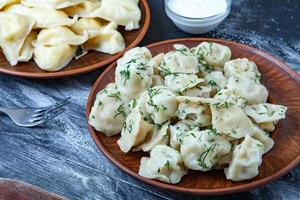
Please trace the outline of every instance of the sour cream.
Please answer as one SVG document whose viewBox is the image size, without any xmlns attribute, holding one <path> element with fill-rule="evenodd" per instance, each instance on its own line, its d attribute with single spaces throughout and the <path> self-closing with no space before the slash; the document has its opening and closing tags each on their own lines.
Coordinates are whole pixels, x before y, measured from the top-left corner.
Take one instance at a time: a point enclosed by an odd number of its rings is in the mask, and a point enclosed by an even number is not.
<svg viewBox="0 0 300 200">
<path fill-rule="evenodd" d="M 169 0 L 168 3 L 168 7 L 174 12 L 184 17 L 193 18 L 205 18 L 225 13 L 227 8 L 227 1 L 225 0 Z"/>
</svg>

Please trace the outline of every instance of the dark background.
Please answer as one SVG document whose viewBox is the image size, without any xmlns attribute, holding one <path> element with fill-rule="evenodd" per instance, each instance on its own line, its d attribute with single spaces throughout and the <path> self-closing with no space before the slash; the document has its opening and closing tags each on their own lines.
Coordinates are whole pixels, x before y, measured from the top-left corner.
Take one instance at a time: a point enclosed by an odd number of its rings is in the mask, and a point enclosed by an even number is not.
<svg viewBox="0 0 300 200">
<path fill-rule="evenodd" d="M 102 71 L 98 71 L 76 77 L 52 80 L 31 80 L 4 75 L 0 75 L 0 105 L 7 106 L 42 106 L 50 104 L 57 100 L 71 95 L 73 101 L 67 112 L 42 127 L 30 129 L 16 127 L 7 117 L 1 116 L 0 127 L 0 177 L 22 180 L 71 199 L 217 199 L 288 199 L 292 200 L 300 199 L 300 166 L 281 178 L 263 187 L 234 195 L 214 197 L 198 197 L 162 190 L 145 184 L 132 178 L 115 167 L 102 155 L 93 142 L 88 132 L 85 117 L 85 107 L 88 94 L 92 85 Z M 300 0 L 233 0 L 231 15 L 215 30 L 205 35 L 190 35 L 182 32 L 175 27 L 165 14 L 162 0 L 149 0 L 152 16 L 150 28 L 142 44 L 143 45 L 162 40 L 185 37 L 209 37 L 226 39 L 250 45 L 269 52 L 284 61 L 296 71 L 300 72 L 300 19 Z"/>
</svg>

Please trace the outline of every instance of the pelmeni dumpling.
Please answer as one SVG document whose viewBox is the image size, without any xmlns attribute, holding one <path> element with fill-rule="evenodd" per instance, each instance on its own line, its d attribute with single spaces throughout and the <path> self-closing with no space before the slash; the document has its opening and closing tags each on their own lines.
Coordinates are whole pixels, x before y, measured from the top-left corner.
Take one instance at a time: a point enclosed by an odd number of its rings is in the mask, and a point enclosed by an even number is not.
<svg viewBox="0 0 300 200">
<path fill-rule="evenodd" d="M 169 126 L 170 132 L 170 140 L 169 145 L 173 148 L 179 151 L 180 149 L 181 144 L 183 141 L 184 136 L 190 131 L 193 129 L 183 121 L 179 121 L 174 125 Z M 198 128 L 197 129 L 198 131 Z"/>
<path fill-rule="evenodd" d="M 43 8 L 52 9 L 60 9 L 76 5 L 80 3 L 86 1 L 84 0 L 21 0 L 21 3 L 26 6 L 29 7 Z"/>
<path fill-rule="evenodd" d="M 266 103 L 262 104 L 260 104 L 248 106 L 247 105 L 244 109 L 248 116 L 249 116 L 257 123 L 271 122 L 275 122 L 281 119 L 283 119 L 285 118 L 285 114 L 287 110 L 287 109 L 285 106 L 272 104 Z"/>
<path fill-rule="evenodd" d="M 67 27 L 60 26 L 58 27 L 54 27 L 41 30 L 39 34 L 38 35 L 37 39 L 34 43 L 35 46 L 42 45 L 59 45 L 63 44 L 74 45 L 80 45 L 84 43 L 88 40 L 88 34 L 85 30 L 83 34 L 84 35 L 77 35 Z"/>
<path fill-rule="evenodd" d="M 247 104 L 250 105 L 255 104 L 266 103 L 268 96 L 268 92 L 264 85 L 258 83 L 252 78 L 245 76 L 238 77 L 234 76 L 233 76 L 228 79 L 228 81 L 227 88 L 232 91 L 234 92 L 234 94 L 247 100 Z"/>
<path fill-rule="evenodd" d="M 264 152 L 262 153 L 266 153 L 271 149 L 272 149 L 274 145 L 274 141 L 270 138 L 269 134 L 263 131 L 263 130 L 256 126 L 254 126 L 254 130 L 255 130 L 254 134 L 252 135 L 252 139 L 253 138 L 261 142 L 264 146 Z"/>
<path fill-rule="evenodd" d="M 224 169 L 227 180 L 228 179 L 235 181 L 240 181 L 250 179 L 258 175 L 258 168 L 260 165 L 262 161 L 262 155 L 264 151 L 264 145 L 260 142 L 259 141 L 254 139 L 250 136 L 246 135 L 244 140 L 240 145 L 236 146 L 233 152 L 233 156 L 232 160 L 229 165 L 229 167 Z"/>
<path fill-rule="evenodd" d="M 117 134 L 121 132 L 126 116 L 125 109 L 125 105 L 121 98 L 120 93 L 117 88 L 115 83 L 109 84 L 102 90 L 97 94 L 96 99 L 91 111 L 89 118 L 89 124 L 102 133 L 109 137 Z"/>
<path fill-rule="evenodd" d="M 100 8 L 101 2 L 102 1 L 94 0 L 86 0 L 82 2 L 81 3 L 74 6 L 68 7 L 61 10 L 69 16 L 73 16 L 72 17 L 76 16 L 81 17 L 85 17 L 87 16 L 94 11 L 99 8 Z"/>
<path fill-rule="evenodd" d="M 8 6 L 12 4 L 18 3 L 21 1 L 19 0 L 1 0 L 0 3 L 0 10 L 4 8 L 6 6 Z"/>
<path fill-rule="evenodd" d="M 152 133 L 148 134 L 144 142 L 138 146 L 137 145 L 134 149 L 133 147 L 133 151 L 137 151 L 142 150 L 145 152 L 148 152 L 152 150 L 155 146 L 160 145 L 167 145 L 169 142 L 169 126 L 170 122 L 166 122 L 160 126 L 155 126 L 155 127 Z"/>
<path fill-rule="evenodd" d="M 34 28 L 46 28 L 60 26 L 69 26 L 73 24 L 74 24 L 77 19 L 76 16 L 74 19 L 70 19 L 64 12 L 56 10 L 41 8 L 32 8 L 24 6 L 20 4 L 15 4 L 5 9 L 5 12 L 16 13 L 16 14 L 25 15 L 29 17 L 30 17 L 36 21 Z"/>
<path fill-rule="evenodd" d="M 23 45 L 21 49 L 19 55 L 19 59 L 17 59 L 21 62 L 28 62 L 33 56 L 34 48 L 32 44 L 33 41 L 36 40 L 37 36 L 38 33 L 36 31 L 32 31 L 27 37 L 25 40 Z"/>
<path fill-rule="evenodd" d="M 16 65 L 18 62 L 21 50 L 25 40 L 30 33 L 34 25 L 35 21 L 30 18 L 23 15 L 21 15 L 13 13 L 2 13 L 4 12 L 0 13 L 0 47 L 1 47 L 6 58 L 12 66 Z"/>
<path fill-rule="evenodd" d="M 150 124 L 146 121 L 144 120 L 142 115 L 136 110 L 132 110 L 130 114 L 127 117 L 122 130 L 120 139 L 117 142 L 117 143 L 122 151 L 126 153 L 130 151 L 132 147 L 142 144 L 145 140 L 149 133 L 150 135 L 154 128 L 154 125 Z"/>
<path fill-rule="evenodd" d="M 220 136 L 215 132 L 211 130 L 197 131 L 193 131 L 188 132 L 183 139 L 183 143 L 181 145 L 180 149 L 180 153 L 183 159 L 185 166 L 189 169 L 195 170 L 206 171 L 211 170 L 218 159 L 229 153 L 231 149 L 231 145 L 228 140 Z"/>
<path fill-rule="evenodd" d="M 151 119 L 156 125 L 162 124 L 167 121 L 176 116 L 176 112 L 178 106 L 175 94 L 167 88 L 162 86 L 156 86 L 149 89 L 142 94 L 139 103 L 139 109 L 142 114 L 146 117 Z"/>
<path fill-rule="evenodd" d="M 195 87 L 199 84 L 203 82 L 204 82 L 204 80 L 193 74 L 172 74 L 165 76 L 165 85 L 172 91 L 179 95 L 183 95 L 184 93 L 190 89 Z"/>
<path fill-rule="evenodd" d="M 211 95 L 212 89 L 210 87 L 198 85 L 197 86 L 189 89 L 182 93 L 184 94 L 181 94 L 185 96 L 196 97 L 204 97 L 209 98 Z"/>
<path fill-rule="evenodd" d="M 101 6 L 93 12 L 91 13 L 87 16 L 85 17 L 96 17 L 100 18 L 117 23 L 118 25 L 125 26 L 125 30 L 129 31 L 131 30 L 138 29 L 139 27 L 139 22 L 141 18 L 141 11 L 139 7 L 135 1 L 129 0 L 101 0 Z"/>
<path fill-rule="evenodd" d="M 227 83 L 227 79 L 223 74 L 222 72 L 218 71 L 214 71 L 207 73 L 204 77 L 205 83 L 210 87 L 216 92 L 220 90 L 225 88 Z"/>
<path fill-rule="evenodd" d="M 160 74 L 157 72 L 159 72 L 158 70 L 160 65 L 162 62 L 164 55 L 164 53 L 161 53 L 157 55 L 152 58 L 149 62 L 149 66 L 153 67 L 154 69 L 154 74 L 156 75 Z"/>
<path fill-rule="evenodd" d="M 150 158 L 148 157 L 142 157 L 139 171 L 139 175 L 148 178 L 152 179 L 156 179 L 164 182 L 174 184 L 178 183 L 185 174 L 187 174 L 187 170 L 184 168 L 182 159 L 178 151 L 175 150 L 165 145 L 156 145 L 150 153 Z"/>
<path fill-rule="evenodd" d="M 122 58 L 118 60 L 116 69 L 115 76 L 116 83 L 120 91 L 123 96 L 129 99 L 137 99 L 140 95 L 140 94 L 146 90 L 151 86 L 152 82 L 153 68 L 147 65 L 152 56 L 150 52 L 147 48 L 143 47 L 137 47 L 132 49 L 125 53 L 125 54 Z"/>
<path fill-rule="evenodd" d="M 66 66 L 71 61 L 74 56 L 77 49 L 77 47 L 66 44 L 62 44 L 58 45 L 51 46 L 45 45 L 39 45 L 34 48 L 34 60 L 40 69 L 47 71 L 56 71 L 60 70 Z"/>
<path fill-rule="evenodd" d="M 275 130 L 275 125 L 276 125 L 278 121 L 274 121 L 276 122 L 267 122 L 257 123 L 257 126 L 263 130 L 269 132 L 271 132 Z"/>
<path fill-rule="evenodd" d="M 241 107 L 236 104 L 233 100 L 229 98 L 230 99 L 215 102 L 211 104 L 212 120 L 212 124 L 215 129 L 219 132 L 223 133 L 230 136 L 230 137 L 237 138 L 241 138 L 248 134 L 251 135 L 254 133 L 253 124 L 244 111 Z"/>
<path fill-rule="evenodd" d="M 213 100 L 209 98 L 193 97 L 183 96 L 178 96 L 177 99 L 179 103 L 178 107 L 177 116 L 179 119 L 184 120 L 187 124 L 195 126 L 204 127 L 211 125 L 211 117 L 210 104 Z"/>
<path fill-rule="evenodd" d="M 191 50 L 198 56 L 200 60 L 204 60 L 208 65 L 216 69 L 221 70 L 222 70 L 225 63 L 226 62 L 230 60 L 231 56 L 231 50 L 226 46 L 215 43 L 209 42 L 202 42 L 201 44 Z"/>
<path fill-rule="evenodd" d="M 192 54 L 188 48 L 181 46 L 183 45 L 178 46 L 179 45 L 175 46 L 175 50 L 169 52 L 163 56 L 163 59 L 159 67 L 159 71 L 160 71 L 162 75 L 167 75 L 181 73 L 186 73 L 195 74 L 199 72 L 198 65 L 199 67 L 198 61 L 196 56 Z"/>
<path fill-rule="evenodd" d="M 226 62 L 224 68 L 224 72 L 226 77 L 235 76 L 239 77 L 242 76 L 246 76 L 254 78 L 257 78 L 259 82 L 259 80 L 261 75 L 260 74 L 255 63 L 252 61 L 250 61 L 246 58 L 240 58 L 232 60 Z"/>
<path fill-rule="evenodd" d="M 125 42 L 123 36 L 117 30 L 118 25 L 116 23 L 112 22 L 108 23 L 105 21 L 97 19 L 89 18 L 81 18 L 80 20 L 75 23 L 72 27 L 72 29 L 75 33 L 83 35 L 85 31 L 87 31 L 89 35 L 89 39 L 82 45 L 82 49 L 87 51 L 90 50 L 95 50 L 101 52 L 110 54 L 114 54 L 123 51 L 125 48 Z"/>
</svg>

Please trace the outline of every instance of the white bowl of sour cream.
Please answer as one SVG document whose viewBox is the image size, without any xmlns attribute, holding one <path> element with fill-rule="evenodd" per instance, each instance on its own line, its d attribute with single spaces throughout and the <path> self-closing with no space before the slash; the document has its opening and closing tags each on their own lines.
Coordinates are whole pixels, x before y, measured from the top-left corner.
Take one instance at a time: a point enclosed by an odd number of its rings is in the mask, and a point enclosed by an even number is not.
<svg viewBox="0 0 300 200">
<path fill-rule="evenodd" d="M 212 30 L 218 26 L 229 14 L 231 9 L 231 0 L 165 0 L 165 9 L 166 13 L 176 26 L 182 30 L 189 33 L 196 34 L 200 34 L 208 32 Z"/>
</svg>

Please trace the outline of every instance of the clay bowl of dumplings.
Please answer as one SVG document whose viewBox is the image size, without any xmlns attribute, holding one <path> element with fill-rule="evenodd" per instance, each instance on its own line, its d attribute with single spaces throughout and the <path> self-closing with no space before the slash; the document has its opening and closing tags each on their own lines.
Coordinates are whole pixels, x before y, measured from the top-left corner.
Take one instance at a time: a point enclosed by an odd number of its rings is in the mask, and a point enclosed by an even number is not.
<svg viewBox="0 0 300 200">
<path fill-rule="evenodd" d="M 189 47 L 193 47 L 204 41 L 214 42 L 228 46 L 232 51 L 232 59 L 245 57 L 255 62 L 262 75 L 262 82 L 267 88 L 269 92 L 269 97 L 268 102 L 276 104 L 282 104 L 288 107 L 286 118 L 278 123 L 275 130 L 272 134 L 272 138 L 275 143 L 274 147 L 264 155 L 262 164 L 259 168 L 259 173 L 256 177 L 246 181 L 238 182 L 234 182 L 226 179 L 223 170 L 214 170 L 207 172 L 194 171 L 190 170 L 186 176 L 184 176 L 178 184 L 174 185 L 164 183 L 154 180 L 144 178 L 138 175 L 141 157 L 146 156 L 150 156 L 146 153 L 136 152 L 123 153 L 117 144 L 120 135 L 112 137 L 107 137 L 97 131 L 89 125 L 89 130 L 94 141 L 105 156 L 115 165 L 122 170 L 134 177 L 148 184 L 165 189 L 181 192 L 204 195 L 215 195 L 235 193 L 255 188 L 268 183 L 282 176 L 295 167 L 300 164 L 300 93 L 300 76 L 281 61 L 264 52 L 248 46 L 224 40 L 201 38 L 179 39 L 160 42 L 152 44 L 147 46 L 151 52 L 153 56 L 163 52 L 167 52 L 173 50 L 173 44 L 183 44 Z M 105 70 L 95 83 L 90 93 L 87 105 L 87 116 L 89 116 L 91 108 L 95 100 L 96 94 L 101 90 L 109 83 L 114 81 L 116 63 L 113 63 Z"/>
<path fill-rule="evenodd" d="M 19 76 L 29 78 L 33 78 L 44 79 L 65 77 L 72 76 L 89 72 L 108 65 L 110 64 L 122 56 L 125 51 L 137 45 L 141 42 L 145 35 L 149 27 L 150 21 L 150 10 L 146 0 L 141 0 L 139 4 L 140 9 L 142 14 L 140 24 L 140 28 L 136 30 L 130 31 L 125 31 L 124 27 L 119 26 L 118 30 L 124 38 L 125 43 L 126 47 L 123 51 L 113 55 L 107 54 L 102 53 L 94 51 L 89 51 L 88 55 L 85 55 L 79 59 L 73 59 L 66 67 L 59 71 L 53 72 L 49 72 L 41 70 L 32 59 L 30 62 L 19 63 L 15 66 L 11 66 L 1 51 L 0 52 L 0 72 L 16 76 Z"/>
</svg>

